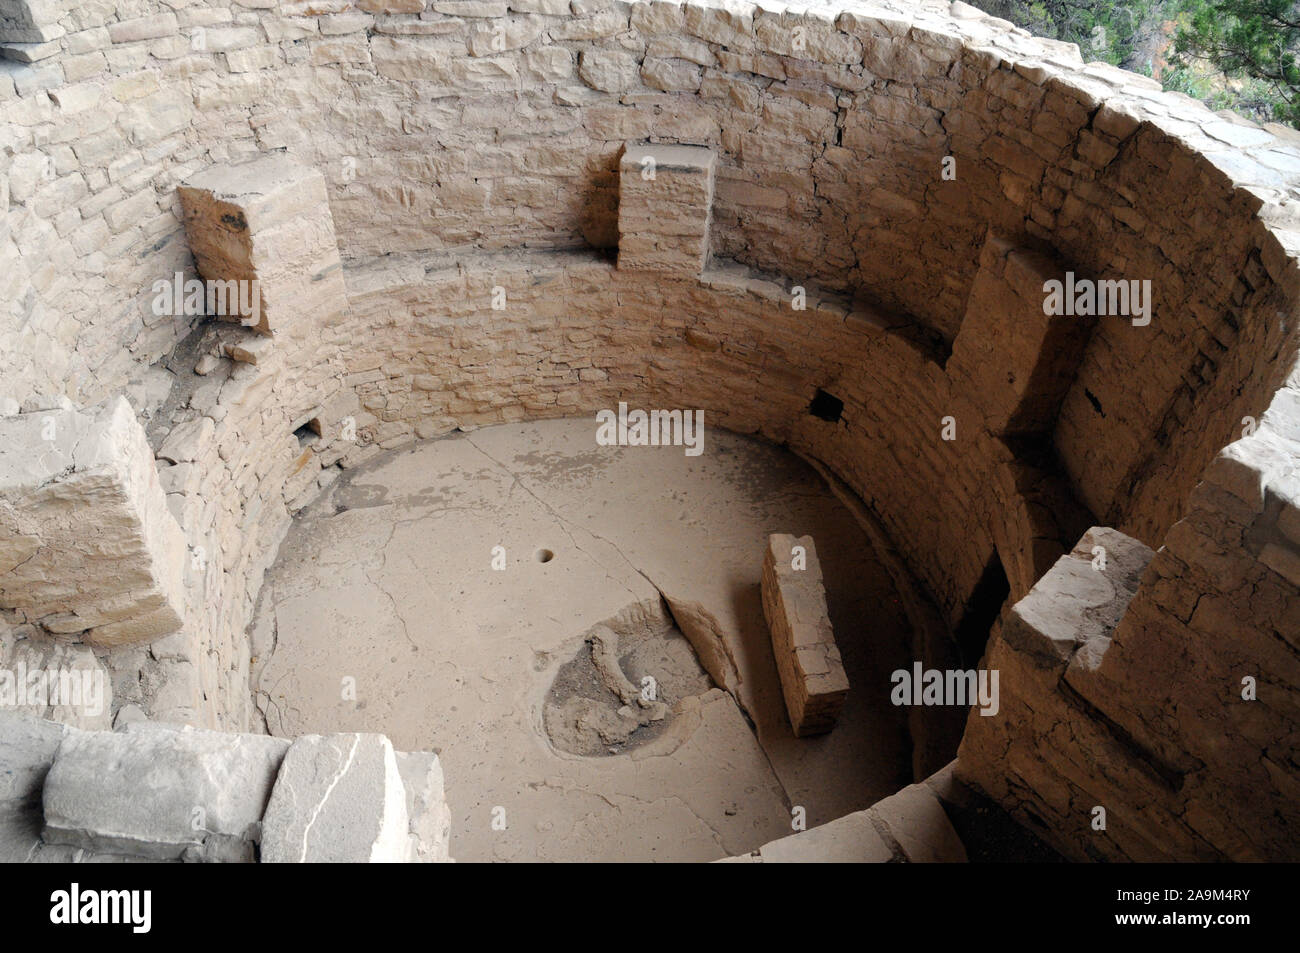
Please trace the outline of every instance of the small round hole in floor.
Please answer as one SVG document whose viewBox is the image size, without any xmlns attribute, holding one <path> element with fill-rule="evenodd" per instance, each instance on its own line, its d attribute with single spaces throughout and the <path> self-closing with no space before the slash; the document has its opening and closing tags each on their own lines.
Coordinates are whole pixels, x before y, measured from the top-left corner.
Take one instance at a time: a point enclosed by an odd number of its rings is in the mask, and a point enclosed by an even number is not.
<svg viewBox="0 0 1300 953">
<path fill-rule="evenodd" d="M 539 549 L 536 553 L 536 558 L 538 562 L 545 563 L 551 561 L 554 557 L 554 553 L 548 549 Z"/>
</svg>

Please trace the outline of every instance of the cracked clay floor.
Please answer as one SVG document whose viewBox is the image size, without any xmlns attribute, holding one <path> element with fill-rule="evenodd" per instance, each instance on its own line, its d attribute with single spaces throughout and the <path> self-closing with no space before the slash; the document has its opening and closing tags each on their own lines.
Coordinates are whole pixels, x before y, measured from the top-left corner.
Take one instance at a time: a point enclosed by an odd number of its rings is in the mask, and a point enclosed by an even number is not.
<svg viewBox="0 0 1300 953">
<path fill-rule="evenodd" d="M 589 418 L 502 425 L 417 444 L 347 472 L 296 519 L 263 588 L 252 630 L 256 700 L 271 733 L 284 736 L 351 730 L 385 732 L 398 749 L 439 751 L 452 815 L 451 852 L 459 861 L 708 860 L 749 851 L 791 831 L 791 808 L 804 807 L 808 828 L 865 807 L 909 782 L 905 717 L 889 704 L 889 672 L 908 665 L 905 618 L 890 581 L 858 525 L 812 468 L 788 452 L 755 439 L 708 429 L 702 455 L 688 458 L 681 447 L 597 447 Z M 852 687 L 839 724 L 829 736 L 795 740 L 785 715 L 758 587 L 766 535 L 775 532 L 813 535 L 823 567 L 832 622 Z M 662 705 L 623 707 L 593 681 L 592 634 L 598 647 L 613 643 L 631 685 L 664 668 Z M 575 706 L 606 707 L 592 723 L 633 729 L 629 740 L 589 734 L 582 743 L 552 743 L 547 729 Z M 553 686 L 597 700 L 572 697 L 561 710 Z"/>
</svg>

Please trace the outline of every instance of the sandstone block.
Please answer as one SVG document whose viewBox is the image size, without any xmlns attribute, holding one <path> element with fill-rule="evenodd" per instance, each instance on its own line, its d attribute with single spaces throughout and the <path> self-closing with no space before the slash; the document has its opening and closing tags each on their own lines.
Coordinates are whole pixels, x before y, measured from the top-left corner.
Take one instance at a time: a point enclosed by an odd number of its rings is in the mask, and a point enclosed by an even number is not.
<svg viewBox="0 0 1300 953">
<path fill-rule="evenodd" d="M 704 147 L 652 144 L 628 144 L 620 162 L 619 229 L 619 269 L 628 270 L 663 271 L 697 278 L 707 262 L 717 154 Z"/>
<path fill-rule="evenodd" d="M 309 735 L 296 739 L 285 758 L 265 815 L 262 845 L 262 862 L 279 863 L 329 862 L 338 863 L 406 862 L 411 856 L 407 799 L 392 744 L 381 734 L 343 734 L 328 736 Z"/>
<path fill-rule="evenodd" d="M 269 333 L 300 318 L 329 325 L 347 306 L 339 254 L 323 176 L 281 154 L 268 154 L 241 163 L 213 166 L 191 177 L 179 189 L 188 239 L 201 277 L 214 282 L 255 282 L 256 294 L 243 293 L 243 300 L 251 303 L 253 312 L 222 315 Z"/>
<path fill-rule="evenodd" d="M 431 752 L 397 752 L 395 756 L 398 770 L 405 790 L 411 845 L 411 861 L 425 863 L 449 863 L 450 810 L 445 797 L 443 769 L 439 757 Z"/>
<path fill-rule="evenodd" d="M 47 775 L 62 741 L 72 730 L 68 726 L 27 714 L 8 710 L 0 710 L 0 804 L 39 804 Z"/>
<path fill-rule="evenodd" d="M 1049 429 L 1055 422 L 1062 400 L 1072 383 L 1095 319 L 1070 315 L 1045 316 L 1043 283 L 1052 279 L 1063 280 L 1066 267 L 1040 253 L 1016 247 L 992 235 L 985 242 L 963 321 L 946 368 L 954 384 L 983 411 L 987 428 L 994 434 L 1033 433 Z"/>
<path fill-rule="evenodd" d="M 267 736 L 178 729 L 149 723 L 130 724 L 125 732 L 77 732 L 68 735 L 60 745 L 44 786 L 45 842 L 161 859 L 253 861 L 261 824 L 288 741 Z"/>
<path fill-rule="evenodd" d="M 773 648 L 788 713 L 796 736 L 803 737 L 827 732 L 833 728 L 849 688 L 827 612 L 822 574 L 812 538 L 773 533 L 769 538 L 762 574 L 762 604 L 772 638 Z M 794 548 L 803 547 L 807 568 L 795 568 Z"/>
<path fill-rule="evenodd" d="M 24 620 L 68 640 L 109 646 L 153 640 L 180 629 L 185 605 L 183 573 L 186 542 L 166 503 L 151 450 L 127 400 L 120 397 L 86 413 L 65 409 L 36 411 L 0 418 L 0 607 L 17 611 Z"/>
</svg>

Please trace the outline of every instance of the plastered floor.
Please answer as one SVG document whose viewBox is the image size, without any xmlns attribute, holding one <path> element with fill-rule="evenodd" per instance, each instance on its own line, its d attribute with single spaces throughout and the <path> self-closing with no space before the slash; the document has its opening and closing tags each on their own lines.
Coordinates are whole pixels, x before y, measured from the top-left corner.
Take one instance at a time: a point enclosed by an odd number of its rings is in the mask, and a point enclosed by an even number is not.
<svg viewBox="0 0 1300 953">
<path fill-rule="evenodd" d="M 422 443 L 349 471 L 297 518 L 266 581 L 252 628 L 256 700 L 271 734 L 282 735 L 355 730 L 385 732 L 399 749 L 440 752 L 452 816 L 451 855 L 461 861 L 708 860 L 744 852 L 791 832 L 792 808 L 802 807 L 809 828 L 867 806 L 909 782 L 904 714 L 888 703 L 890 671 L 909 666 L 903 610 L 861 529 L 811 468 L 792 454 L 758 440 L 708 428 L 702 455 L 688 458 L 680 447 L 599 447 L 589 418 L 503 425 Z M 831 735 L 795 740 L 784 709 L 758 593 L 765 539 L 772 531 L 814 536 L 825 576 L 830 614 L 852 688 L 840 721 Z M 636 685 L 660 661 L 683 669 L 664 683 L 703 689 L 671 700 L 669 716 L 643 731 L 650 739 L 595 756 L 570 754 L 550 742 L 542 713 L 557 672 L 591 649 L 583 637 L 611 629 L 663 637 L 634 658 Z"/>
</svg>

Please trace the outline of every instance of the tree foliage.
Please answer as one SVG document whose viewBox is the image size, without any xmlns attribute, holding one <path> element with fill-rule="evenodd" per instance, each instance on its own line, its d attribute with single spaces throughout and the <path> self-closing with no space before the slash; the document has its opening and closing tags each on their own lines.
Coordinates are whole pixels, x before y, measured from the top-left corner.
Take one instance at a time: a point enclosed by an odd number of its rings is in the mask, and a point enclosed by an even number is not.
<svg viewBox="0 0 1300 953">
<path fill-rule="evenodd" d="M 1234 80 L 1244 80 L 1226 98 L 1231 106 L 1264 119 L 1274 119 L 1300 127 L 1300 66 L 1296 63 L 1300 49 L 1300 3 L 1295 0 L 1181 0 L 1181 24 L 1175 39 L 1176 56 L 1184 68 L 1199 61 L 1207 63 Z"/>
</svg>

